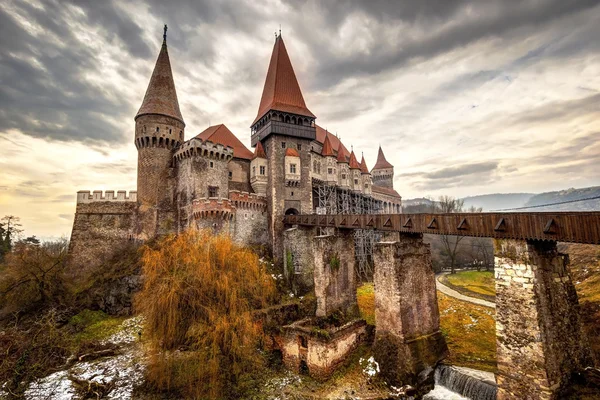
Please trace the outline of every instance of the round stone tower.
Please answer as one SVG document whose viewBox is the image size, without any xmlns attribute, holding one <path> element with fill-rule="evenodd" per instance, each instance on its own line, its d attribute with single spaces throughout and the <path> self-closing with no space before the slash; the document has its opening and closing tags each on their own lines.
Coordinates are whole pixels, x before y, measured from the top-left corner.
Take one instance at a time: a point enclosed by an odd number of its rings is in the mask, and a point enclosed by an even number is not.
<svg viewBox="0 0 600 400">
<path fill-rule="evenodd" d="M 170 226 L 175 226 L 174 207 L 175 174 L 173 168 L 173 159 L 174 149 L 184 141 L 184 132 L 185 124 L 179 106 L 167 48 L 165 27 L 164 40 L 142 104 L 135 118 L 135 144 L 138 151 L 137 196 L 139 207 L 139 217 L 140 225 L 138 231 L 140 238 L 145 239 L 152 237 L 158 233 L 165 233 L 170 231 Z"/>
</svg>

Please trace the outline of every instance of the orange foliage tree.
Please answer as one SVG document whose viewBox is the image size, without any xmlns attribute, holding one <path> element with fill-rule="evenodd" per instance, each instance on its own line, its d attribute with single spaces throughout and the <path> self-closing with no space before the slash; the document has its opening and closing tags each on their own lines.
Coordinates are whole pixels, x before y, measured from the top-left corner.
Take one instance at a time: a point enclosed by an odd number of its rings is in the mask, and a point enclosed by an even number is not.
<svg viewBox="0 0 600 400">
<path fill-rule="evenodd" d="M 253 252 L 234 243 L 225 235 L 215 236 L 208 231 L 189 230 L 179 235 L 165 237 L 154 246 L 147 246 L 143 248 L 142 262 L 144 285 L 136 299 L 138 310 L 146 316 L 145 336 L 149 335 L 152 355 L 147 379 L 160 390 L 177 390 L 187 398 L 223 398 L 235 396 L 235 390 L 244 390 L 244 385 L 250 385 L 252 373 L 260 369 L 262 357 L 257 357 L 259 344 L 262 334 L 260 325 L 253 317 L 252 311 L 266 306 L 275 296 L 275 287 L 271 276 Z"/>
</svg>

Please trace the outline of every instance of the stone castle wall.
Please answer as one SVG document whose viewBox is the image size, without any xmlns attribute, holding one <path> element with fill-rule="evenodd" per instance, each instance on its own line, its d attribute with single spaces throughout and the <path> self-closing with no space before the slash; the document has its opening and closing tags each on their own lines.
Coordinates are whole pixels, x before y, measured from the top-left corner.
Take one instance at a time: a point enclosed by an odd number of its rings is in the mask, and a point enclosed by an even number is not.
<svg viewBox="0 0 600 400">
<path fill-rule="evenodd" d="M 265 197 L 235 190 L 230 190 L 229 195 L 229 199 L 235 207 L 234 227 L 232 236 L 236 242 L 252 246 L 263 246 L 267 244 L 268 240 L 268 231 L 267 202 Z"/>
<path fill-rule="evenodd" d="M 236 190 L 242 192 L 251 192 L 252 190 L 250 184 L 250 160 L 241 159 L 237 158 L 233 158 L 229 163 L 228 168 L 231 175 L 229 182 L 229 190 Z"/>
<path fill-rule="evenodd" d="M 178 216 L 178 231 L 184 230 L 191 226 L 193 219 L 193 201 L 202 198 L 206 199 L 210 197 L 221 198 L 227 198 L 229 181 L 228 174 L 228 163 L 232 155 L 232 150 L 219 145 L 215 145 L 210 142 L 203 142 L 197 139 L 192 139 L 184 144 L 175 154 L 177 169 L 177 188 L 176 193 Z M 209 192 L 209 187 L 216 187 L 216 196 Z"/>
<path fill-rule="evenodd" d="M 293 208 L 300 213 L 312 213 L 313 208 L 312 201 L 312 182 L 310 178 L 311 157 L 310 152 L 311 140 L 298 138 L 287 137 L 275 134 L 271 134 L 265 141 L 265 150 L 268 161 L 268 175 L 267 192 L 270 196 L 268 212 L 270 241 L 272 245 L 273 257 L 276 263 L 282 264 L 281 255 L 283 251 L 283 235 L 284 227 L 283 220 L 286 210 Z M 298 149 L 298 144 L 302 148 L 298 151 L 300 158 L 300 169 L 301 179 L 297 184 L 290 186 L 286 184 L 285 175 L 285 154 L 286 148 L 293 148 Z"/>
<path fill-rule="evenodd" d="M 118 192 L 118 195 L 122 193 L 126 199 L 117 201 L 113 199 L 113 192 L 108 190 L 104 196 L 100 191 L 95 191 L 92 197 L 89 192 L 78 192 L 78 199 L 69 250 L 71 269 L 77 277 L 83 277 L 87 271 L 91 271 L 96 267 L 107 261 L 125 247 L 135 236 L 137 211 L 136 192 L 130 192 L 129 196 L 122 192 Z"/>
</svg>

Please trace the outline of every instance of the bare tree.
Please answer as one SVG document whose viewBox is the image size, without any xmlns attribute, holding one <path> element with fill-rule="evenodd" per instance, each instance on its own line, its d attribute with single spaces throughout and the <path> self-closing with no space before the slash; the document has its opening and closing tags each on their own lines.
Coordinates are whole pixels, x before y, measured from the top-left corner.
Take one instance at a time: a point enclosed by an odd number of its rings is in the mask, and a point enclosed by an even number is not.
<svg viewBox="0 0 600 400">
<path fill-rule="evenodd" d="M 464 236 L 441 235 L 441 241 L 445 254 L 449 259 L 451 274 L 455 274 L 455 269 L 459 245 L 464 238 Z M 450 196 L 440 196 L 437 206 L 440 213 L 457 213 L 462 211 L 464 204 L 464 200 L 455 198 Z"/>
</svg>

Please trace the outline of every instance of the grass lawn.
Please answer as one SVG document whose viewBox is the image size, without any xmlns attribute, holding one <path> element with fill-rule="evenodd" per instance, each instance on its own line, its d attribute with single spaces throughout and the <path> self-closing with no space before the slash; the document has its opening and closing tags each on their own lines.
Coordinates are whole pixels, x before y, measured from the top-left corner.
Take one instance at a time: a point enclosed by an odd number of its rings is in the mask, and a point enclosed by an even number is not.
<svg viewBox="0 0 600 400">
<path fill-rule="evenodd" d="M 438 300 L 441 328 L 449 347 L 450 353 L 449 362 L 455 365 L 473 368 L 487 371 L 496 372 L 496 348 L 494 310 L 489 308 L 461 301 L 444 295 L 438 292 Z M 374 288 L 372 283 L 367 283 L 357 289 L 357 299 L 362 317 L 370 324 L 375 324 L 374 311 Z"/>
<path fill-rule="evenodd" d="M 495 280 L 493 271 L 460 271 L 454 274 L 449 274 L 444 277 L 450 285 L 467 291 L 486 296 L 495 296 Z M 462 294 L 469 295 L 461 290 L 460 290 Z"/>
</svg>

